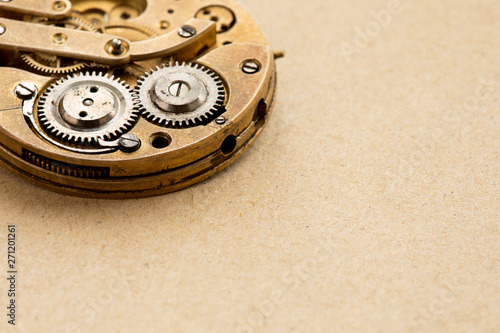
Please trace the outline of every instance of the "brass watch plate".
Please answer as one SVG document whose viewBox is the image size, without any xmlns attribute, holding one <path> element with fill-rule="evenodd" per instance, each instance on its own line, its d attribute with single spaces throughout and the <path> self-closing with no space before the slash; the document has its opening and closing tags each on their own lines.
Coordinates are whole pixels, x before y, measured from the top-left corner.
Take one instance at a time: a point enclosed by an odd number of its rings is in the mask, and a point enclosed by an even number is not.
<svg viewBox="0 0 500 333">
<path fill-rule="evenodd" d="M 182 189 L 199 182 L 225 168 L 241 155 L 255 140 L 267 123 L 275 100 L 276 88 L 276 58 L 259 26 L 247 10 L 234 0 L 185 0 L 181 1 L 147 0 L 80 0 L 70 1 L 22 0 L 10 2 L 0 2 L 0 116 L 0 164 L 35 184 L 65 194 L 97 198 L 131 198 L 158 195 Z"/>
</svg>

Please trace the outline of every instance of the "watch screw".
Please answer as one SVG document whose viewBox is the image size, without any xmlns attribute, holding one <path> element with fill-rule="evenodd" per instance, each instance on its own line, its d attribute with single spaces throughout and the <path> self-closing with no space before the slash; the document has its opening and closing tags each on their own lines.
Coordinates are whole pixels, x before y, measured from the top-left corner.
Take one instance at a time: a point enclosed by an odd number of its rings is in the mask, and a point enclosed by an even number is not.
<svg viewBox="0 0 500 333">
<path fill-rule="evenodd" d="M 197 33 L 195 28 L 191 26 L 187 25 L 185 25 L 181 27 L 179 31 L 179 36 L 183 37 L 184 38 L 189 38 L 193 37 Z"/>
<path fill-rule="evenodd" d="M 33 97 L 36 93 L 37 89 L 35 85 L 29 82 L 23 82 L 18 85 L 17 85 L 15 89 L 15 93 L 17 97 L 23 100 L 27 100 Z"/>
</svg>

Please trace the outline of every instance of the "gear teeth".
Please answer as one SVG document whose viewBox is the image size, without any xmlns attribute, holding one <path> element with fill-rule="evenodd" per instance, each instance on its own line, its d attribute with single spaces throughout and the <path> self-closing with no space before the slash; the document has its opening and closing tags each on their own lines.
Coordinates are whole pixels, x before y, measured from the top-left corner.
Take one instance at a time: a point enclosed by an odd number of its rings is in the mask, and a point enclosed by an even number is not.
<svg viewBox="0 0 500 333">
<path fill-rule="evenodd" d="M 147 121 L 162 127 L 175 128 L 184 128 L 205 125 L 225 111 L 223 106 L 226 99 L 226 91 L 222 79 L 216 72 L 205 66 L 199 63 L 194 62 L 190 63 L 174 61 L 170 59 L 169 63 L 163 63 L 161 67 L 159 66 L 150 70 L 138 79 L 133 95 L 133 99 L 136 104 L 136 108 Z M 204 109 L 202 114 L 196 113 L 195 111 L 182 114 L 182 119 L 176 114 L 172 114 L 158 109 L 155 105 L 151 105 L 149 91 L 151 88 L 151 81 L 153 76 L 160 71 L 169 69 L 174 70 L 177 68 L 181 68 L 192 69 L 188 72 L 198 71 L 204 75 L 208 79 L 207 83 L 213 82 L 215 89 L 213 93 L 212 106 Z"/>
<path fill-rule="evenodd" d="M 22 156 L 23 159 L 39 167 L 56 173 L 64 176 L 68 176 L 90 178 L 105 178 L 109 177 L 110 170 L 108 168 L 104 168 L 81 166 L 67 164 L 45 157 L 39 155 L 25 149 L 23 149 Z"/>
<path fill-rule="evenodd" d="M 50 136 L 64 143 L 87 146 L 98 143 L 98 139 L 112 140 L 129 131 L 134 127 L 140 116 L 137 98 L 134 98 L 133 92 L 125 82 L 100 72 L 93 72 L 89 73 L 81 73 L 71 74 L 52 83 L 45 91 L 42 95 L 38 104 L 37 116 L 42 127 Z M 81 82 L 95 80 L 95 85 L 113 86 L 123 95 L 120 99 L 126 103 L 120 116 L 114 119 L 103 128 L 97 129 L 94 131 L 79 131 L 63 121 L 57 116 L 58 110 L 53 106 L 53 102 L 58 99 L 60 95 L 66 92 L 66 86 Z"/>
<path fill-rule="evenodd" d="M 33 54 L 23 53 L 20 58 L 29 66 L 35 70 L 44 74 L 53 75 L 65 75 L 82 70 L 90 65 L 90 63 L 86 61 L 82 61 L 75 64 L 69 65 L 62 67 L 58 67 L 54 63 L 53 57 L 43 54 Z M 73 26 L 77 29 L 92 32 L 97 32 L 97 29 L 89 22 L 84 18 L 77 14 L 73 13 L 68 17 L 62 20 L 50 20 L 40 17 L 36 17 L 30 22 L 48 25 L 63 24 Z M 54 59 L 58 59 L 56 56 Z"/>
<path fill-rule="evenodd" d="M 49 65 L 45 65 L 40 62 L 36 59 L 36 55 L 22 54 L 21 57 L 24 62 L 29 66 L 35 70 L 42 73 L 50 75 L 63 75 L 82 70 L 87 67 L 90 66 L 90 62 L 83 62 L 72 65 L 65 67 L 56 68 L 58 67 L 52 67 Z"/>
</svg>

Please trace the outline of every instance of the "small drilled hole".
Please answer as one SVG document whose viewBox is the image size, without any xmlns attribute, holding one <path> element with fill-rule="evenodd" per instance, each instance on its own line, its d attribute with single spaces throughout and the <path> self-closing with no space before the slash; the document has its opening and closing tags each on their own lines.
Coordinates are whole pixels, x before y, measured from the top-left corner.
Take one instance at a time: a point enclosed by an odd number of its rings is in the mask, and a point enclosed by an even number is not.
<svg viewBox="0 0 500 333">
<path fill-rule="evenodd" d="M 208 9 L 205 9 L 203 12 L 204 15 L 210 15 L 211 13 L 212 12 Z"/>
<path fill-rule="evenodd" d="M 232 135 L 230 135 L 224 140 L 221 146 L 221 150 L 223 154 L 227 155 L 232 153 L 236 147 L 237 143 L 236 137 Z"/>
<path fill-rule="evenodd" d="M 123 12 L 121 16 L 121 19 L 126 20 L 130 19 L 131 17 L 131 15 L 129 13 L 125 12 Z"/>
<path fill-rule="evenodd" d="M 64 44 L 68 40 L 68 36 L 62 33 L 57 33 L 52 36 L 52 40 L 54 44 Z"/>
<path fill-rule="evenodd" d="M 219 20 L 219 17 L 215 16 L 212 16 L 211 19 L 211 21 L 216 22 L 220 21 Z"/>
<path fill-rule="evenodd" d="M 159 22 L 159 25 L 160 29 L 164 30 L 168 29 L 170 25 L 168 21 L 163 20 Z"/>
<path fill-rule="evenodd" d="M 88 113 L 85 111 L 81 111 L 79 114 L 80 118 L 84 118 L 88 116 Z"/>
<path fill-rule="evenodd" d="M 174 10 L 173 9 L 169 9 L 168 12 L 169 14 L 173 14 L 174 12 Z"/>
<path fill-rule="evenodd" d="M 158 149 L 162 149 L 166 148 L 170 145 L 172 140 L 168 134 L 164 133 L 158 133 L 151 136 L 151 144 L 154 148 Z"/>
<path fill-rule="evenodd" d="M 94 86 L 95 87 L 91 87 L 90 90 L 91 93 L 97 93 L 99 90 L 99 88 Z"/>
<path fill-rule="evenodd" d="M 53 10 L 58 11 L 63 11 L 67 7 L 65 3 L 62 1 L 55 1 L 52 6 Z"/>
<path fill-rule="evenodd" d="M 253 121 L 258 124 L 260 125 L 263 121 L 264 122 L 266 117 L 268 113 L 268 108 L 267 104 L 264 99 L 261 99 L 259 102 L 257 107 L 255 111 Z"/>
</svg>

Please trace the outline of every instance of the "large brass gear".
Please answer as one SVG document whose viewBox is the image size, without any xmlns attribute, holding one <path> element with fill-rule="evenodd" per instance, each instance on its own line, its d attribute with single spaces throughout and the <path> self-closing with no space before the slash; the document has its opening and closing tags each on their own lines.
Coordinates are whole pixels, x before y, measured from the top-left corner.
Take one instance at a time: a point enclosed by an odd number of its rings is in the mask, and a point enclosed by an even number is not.
<svg viewBox="0 0 500 333">
<path fill-rule="evenodd" d="M 183 64 L 174 63 L 151 71 L 139 79 L 136 92 L 139 108 L 144 118 L 153 123 L 160 126 L 175 128 L 183 128 L 205 124 L 222 114 L 224 109 L 225 93 L 224 85 L 219 75 L 211 69 L 197 63 Z"/>
<path fill-rule="evenodd" d="M 127 132 L 134 126 L 140 115 L 132 96 L 132 90 L 122 82 L 117 79 L 93 72 L 67 77 L 52 84 L 42 95 L 38 104 L 38 120 L 45 131 L 52 137 L 62 142 L 73 144 L 87 145 L 98 144 L 99 139 L 110 141 L 115 139 Z"/>
<path fill-rule="evenodd" d="M 73 73 L 82 70 L 90 65 L 90 62 L 40 53 L 22 53 L 21 57 L 26 63 L 28 65 L 38 71 L 52 75 L 61 75 Z M 54 20 L 41 17 L 34 17 L 28 16 L 24 19 L 34 23 L 47 25 L 62 26 L 66 28 L 71 28 L 77 30 L 82 30 L 92 32 L 98 32 L 97 28 L 79 14 L 73 13 L 69 17 L 59 20 Z"/>
</svg>

